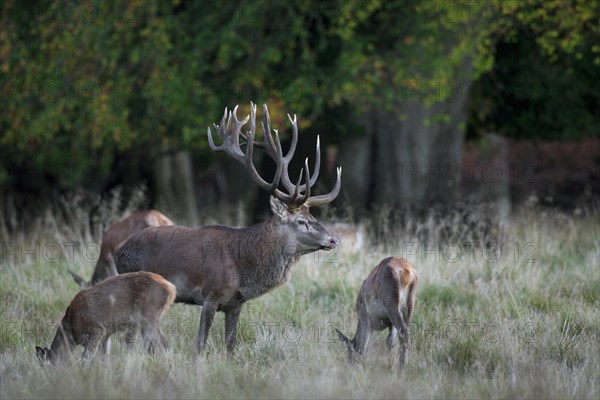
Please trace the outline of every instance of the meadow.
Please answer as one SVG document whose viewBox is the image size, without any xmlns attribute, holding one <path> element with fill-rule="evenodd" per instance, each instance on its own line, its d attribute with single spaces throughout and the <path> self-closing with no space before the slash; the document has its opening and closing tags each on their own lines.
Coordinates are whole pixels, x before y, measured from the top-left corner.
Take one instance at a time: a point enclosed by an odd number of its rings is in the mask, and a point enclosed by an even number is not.
<svg viewBox="0 0 600 400">
<path fill-rule="evenodd" d="M 362 250 L 355 252 L 342 248 L 334 253 L 321 252 L 301 257 L 288 283 L 245 305 L 242 311 L 235 357 L 230 360 L 225 353 L 223 315 L 219 312 L 211 330 L 206 353 L 198 357 L 194 347 L 201 307 L 175 304 L 163 318 L 163 329 L 171 345 L 167 351 L 148 356 L 138 344 L 128 345 L 123 334 L 113 336 L 111 358 L 53 368 L 41 365 L 35 355 L 34 345 L 49 346 L 57 326 L 78 288 L 66 271 L 70 269 L 88 278 L 92 274 L 103 225 L 91 226 L 86 210 L 74 208 L 60 217 L 49 213 L 23 234 L 10 234 L 1 226 L 3 251 L 0 269 L 0 398 L 469 398 L 599 398 L 600 387 L 600 210 L 592 207 L 574 213 L 530 208 L 521 208 L 489 229 L 478 223 L 484 218 L 475 214 L 468 219 L 462 214 L 437 215 L 424 220 L 402 218 L 385 208 L 365 222 L 367 236 Z M 396 373 L 398 345 L 391 357 L 385 346 L 386 332 L 374 333 L 366 357 L 360 365 L 348 365 L 344 345 L 335 337 L 334 327 L 352 336 L 356 322 L 354 306 L 359 287 L 372 268 L 387 255 L 405 256 L 418 268 L 419 280 L 405 375 L 399 378 Z M 203 223 L 246 224 L 242 212 L 236 217 L 205 217 Z M 103 212 L 106 223 L 115 221 L 124 214 L 108 206 Z M 334 218 L 324 214 L 320 219 L 326 223 Z"/>
</svg>

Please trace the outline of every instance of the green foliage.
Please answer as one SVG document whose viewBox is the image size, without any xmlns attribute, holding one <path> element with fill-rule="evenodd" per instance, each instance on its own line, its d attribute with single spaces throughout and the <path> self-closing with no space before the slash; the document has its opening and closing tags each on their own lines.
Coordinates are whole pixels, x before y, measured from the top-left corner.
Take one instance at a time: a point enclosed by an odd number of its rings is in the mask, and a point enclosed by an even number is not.
<svg viewBox="0 0 600 400">
<path fill-rule="evenodd" d="M 490 27 L 490 41 L 487 45 L 487 51 L 494 55 L 495 61 L 490 71 L 483 76 L 474 95 L 471 114 L 471 135 L 487 130 L 508 136 L 522 138 L 564 139 L 598 135 L 600 122 L 597 110 L 600 105 L 600 29 L 598 22 L 600 15 L 600 1 L 568 1 L 555 0 L 542 2 L 508 2 L 502 4 L 502 13 L 507 17 L 498 19 Z"/>
<path fill-rule="evenodd" d="M 106 182 L 115 172 L 116 161 L 125 155 L 150 161 L 162 152 L 186 148 L 198 154 L 206 154 L 205 128 L 220 116 L 224 107 L 242 104 L 241 114 L 247 112 L 249 101 L 270 103 L 275 126 L 284 126 L 286 111 L 299 114 L 302 128 L 316 122 L 331 129 L 332 142 L 354 130 L 333 115 L 376 107 L 397 109 L 406 101 L 421 101 L 427 105 L 446 100 L 454 93 L 447 89 L 458 82 L 471 82 L 494 66 L 505 88 L 500 94 L 484 90 L 477 107 L 482 121 L 475 125 L 496 128 L 512 135 L 539 135 L 546 131 L 561 136 L 590 133 L 597 120 L 590 111 L 598 107 L 597 73 L 600 57 L 598 42 L 598 1 L 505 2 L 489 4 L 464 0 L 451 2 L 362 0 L 321 2 L 316 0 L 272 1 L 160 1 L 126 2 L 114 0 L 105 2 L 2 2 L 3 24 L 1 35 L 0 80 L 2 87 L 2 113 L 0 117 L 0 184 L 14 184 L 17 178 L 43 175 L 44 180 L 63 189 Z M 518 45 L 507 58 L 496 44 Z M 80 166 L 73 174 L 64 173 L 70 162 Z M 550 64 L 539 65 L 542 58 Z"/>
<path fill-rule="evenodd" d="M 70 162 L 88 166 L 96 181 L 104 182 L 113 171 L 116 158 L 126 154 L 140 154 L 151 161 L 157 154 L 183 147 L 201 152 L 205 148 L 204 129 L 221 114 L 223 107 L 240 103 L 246 113 L 249 101 L 268 102 L 279 126 L 283 124 L 286 110 L 308 117 L 300 120 L 305 127 L 328 108 L 341 107 L 345 103 L 389 106 L 395 103 L 396 87 L 407 82 L 429 85 L 434 81 L 452 79 L 466 56 L 473 56 L 480 35 L 472 35 L 475 27 L 463 11 L 457 21 L 428 17 L 427 1 L 409 3 L 372 1 L 328 2 L 301 0 L 290 2 L 253 1 L 211 2 L 163 2 L 152 0 L 141 2 L 31 2 L 4 2 L 2 11 L 7 18 L 2 34 L 3 50 L 0 56 L 0 77 L 3 93 L 3 112 L 0 118 L 0 153 L 3 163 L 2 183 L 13 183 L 17 176 L 30 176 L 40 171 L 61 187 L 72 188 L 92 180 L 80 170 L 64 180 L 65 165 Z M 339 135 L 348 130 L 337 126 Z M 462 11 L 469 2 L 460 1 Z M 396 18 L 399 12 L 403 18 L 399 24 Z"/>
</svg>

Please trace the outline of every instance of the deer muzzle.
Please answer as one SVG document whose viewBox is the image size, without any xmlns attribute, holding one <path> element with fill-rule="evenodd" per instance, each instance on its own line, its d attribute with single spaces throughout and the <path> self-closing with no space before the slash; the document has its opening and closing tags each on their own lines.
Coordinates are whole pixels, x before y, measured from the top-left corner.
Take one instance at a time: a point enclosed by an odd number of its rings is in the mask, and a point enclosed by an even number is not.
<svg viewBox="0 0 600 400">
<path fill-rule="evenodd" d="M 332 250 L 338 247 L 338 240 L 335 238 L 331 236 L 327 239 L 327 240 L 325 244 L 322 245 L 322 249 L 325 250 Z"/>
</svg>

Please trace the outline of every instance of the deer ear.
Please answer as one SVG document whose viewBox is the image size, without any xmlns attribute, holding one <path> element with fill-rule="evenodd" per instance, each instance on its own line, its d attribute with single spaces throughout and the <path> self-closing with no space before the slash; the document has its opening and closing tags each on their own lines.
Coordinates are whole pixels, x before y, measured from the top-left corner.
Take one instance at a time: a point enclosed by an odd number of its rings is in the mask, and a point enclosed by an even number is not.
<svg viewBox="0 0 600 400">
<path fill-rule="evenodd" d="M 45 362 L 47 359 L 47 357 L 45 349 L 38 346 L 35 346 L 36 354 L 37 358 L 42 362 Z"/>
<path fill-rule="evenodd" d="M 287 206 L 282 202 L 278 199 L 273 196 L 270 196 L 270 202 L 271 210 L 275 216 L 279 218 L 283 221 L 287 220 L 286 219 L 289 214 L 289 210 Z"/>
<path fill-rule="evenodd" d="M 85 288 L 88 286 L 88 282 L 87 282 L 81 277 L 75 273 L 69 270 L 68 271 L 69 273 L 77 284 L 81 287 L 79 288 Z"/>
<path fill-rule="evenodd" d="M 336 328 L 335 330 L 337 334 L 339 339 L 348 346 L 352 345 L 351 344 L 351 342 L 349 338 L 347 337 L 340 331 Z"/>
</svg>

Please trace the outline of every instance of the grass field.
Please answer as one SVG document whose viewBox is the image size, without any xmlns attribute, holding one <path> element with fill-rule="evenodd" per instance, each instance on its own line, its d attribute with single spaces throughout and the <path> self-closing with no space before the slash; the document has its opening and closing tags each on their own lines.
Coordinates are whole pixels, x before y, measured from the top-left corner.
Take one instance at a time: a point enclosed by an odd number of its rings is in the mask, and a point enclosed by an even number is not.
<svg viewBox="0 0 600 400">
<path fill-rule="evenodd" d="M 43 367 L 35 357 L 34 345 L 49 345 L 66 308 L 78 289 L 66 271 L 71 268 L 86 277 L 91 276 L 97 251 L 95 245 L 101 236 L 75 215 L 66 227 L 49 218 L 42 220 L 32 233 L 3 238 L 0 291 L 0 398 L 434 398 L 598 398 L 600 391 L 600 232 L 599 210 L 587 210 L 575 216 L 553 211 L 517 211 L 511 220 L 503 221 L 501 234 L 494 235 L 496 242 L 469 233 L 472 228 L 459 226 L 462 222 L 449 216 L 444 226 L 457 228 L 450 235 L 438 236 L 435 221 L 424 222 L 431 229 L 405 229 L 383 212 L 371 222 L 369 239 L 358 255 L 343 251 L 333 254 L 321 252 L 301 258 L 289 282 L 245 306 L 242 312 L 235 359 L 229 361 L 225 355 L 223 315 L 219 312 L 209 336 L 208 351 L 199 358 L 194 351 L 201 307 L 175 304 L 163 318 L 163 329 L 171 345 L 168 351 L 149 356 L 138 346 L 126 346 L 123 334 L 114 336 L 111 359 L 59 368 Z M 389 255 L 401 255 L 413 262 L 420 274 L 405 376 L 396 377 L 397 354 L 387 356 L 384 331 L 373 336 L 366 359 L 358 366 L 347 365 L 345 347 L 335 338 L 333 326 L 351 336 L 357 323 L 353 305 L 363 279 L 382 258 Z"/>
</svg>

